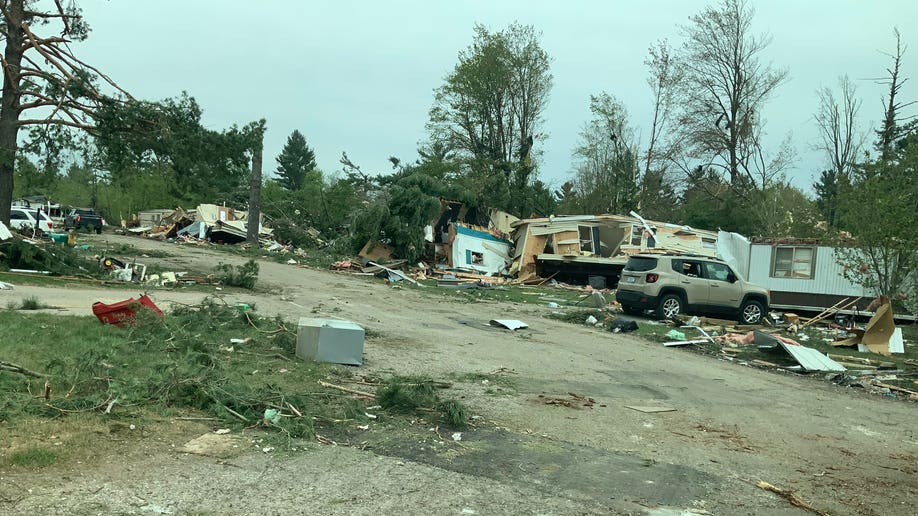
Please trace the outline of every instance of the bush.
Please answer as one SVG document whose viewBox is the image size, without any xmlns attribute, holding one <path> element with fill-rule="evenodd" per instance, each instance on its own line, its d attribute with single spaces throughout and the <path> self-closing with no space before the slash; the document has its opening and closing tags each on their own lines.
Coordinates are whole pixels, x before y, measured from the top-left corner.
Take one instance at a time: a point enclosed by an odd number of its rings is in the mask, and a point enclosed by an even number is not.
<svg viewBox="0 0 918 516">
<path fill-rule="evenodd" d="M 217 265 L 216 269 L 219 274 L 218 278 L 223 285 L 239 287 L 249 289 L 253 289 L 257 280 L 259 271 L 259 264 L 253 259 L 240 266 L 236 266 L 221 263 Z"/>
</svg>

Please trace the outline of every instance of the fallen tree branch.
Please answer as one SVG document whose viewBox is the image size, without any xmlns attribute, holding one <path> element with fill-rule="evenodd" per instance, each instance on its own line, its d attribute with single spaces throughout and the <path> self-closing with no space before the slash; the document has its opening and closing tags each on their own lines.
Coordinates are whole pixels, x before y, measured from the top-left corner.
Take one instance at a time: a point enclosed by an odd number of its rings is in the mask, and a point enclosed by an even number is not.
<svg viewBox="0 0 918 516">
<path fill-rule="evenodd" d="M 773 492 L 788 500 L 792 505 L 816 514 L 823 516 L 830 516 L 827 512 L 821 510 L 813 507 L 806 502 L 794 493 L 793 491 L 781 488 L 764 481 L 760 481 L 755 484 L 761 489 Z"/>
<path fill-rule="evenodd" d="M 28 376 L 38 378 L 43 378 L 47 376 L 47 375 L 32 371 L 21 366 L 11 363 L 3 361 L 0 361 L 0 370 L 5 370 L 22 374 Z"/>
<path fill-rule="evenodd" d="M 374 399 L 376 398 L 375 394 L 365 392 L 356 390 L 322 381 L 318 381 L 319 385 L 324 387 L 338 390 L 349 393 Z"/>
</svg>

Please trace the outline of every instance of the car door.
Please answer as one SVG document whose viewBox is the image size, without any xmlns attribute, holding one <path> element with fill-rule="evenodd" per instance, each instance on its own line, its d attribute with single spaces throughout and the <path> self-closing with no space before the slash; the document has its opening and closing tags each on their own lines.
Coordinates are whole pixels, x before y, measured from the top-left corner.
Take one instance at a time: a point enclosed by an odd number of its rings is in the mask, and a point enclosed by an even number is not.
<svg viewBox="0 0 918 516">
<path fill-rule="evenodd" d="M 703 269 L 705 280 L 709 286 L 707 304 L 718 309 L 738 309 L 742 292 L 741 284 L 736 280 L 736 276 L 726 264 L 714 262 L 703 262 Z"/>
<path fill-rule="evenodd" d="M 702 266 L 702 262 L 695 260 L 684 259 L 682 260 L 673 260 L 672 265 L 673 270 L 677 273 L 676 278 L 678 282 L 677 286 L 681 288 L 685 291 L 687 304 L 693 306 L 699 306 L 707 303 L 709 296 L 708 292 L 709 288 L 708 282 L 703 278 Z"/>
<path fill-rule="evenodd" d="M 10 213 L 10 226 L 18 230 L 34 226 L 34 221 L 30 218 L 25 210 L 17 209 L 12 209 Z"/>
</svg>

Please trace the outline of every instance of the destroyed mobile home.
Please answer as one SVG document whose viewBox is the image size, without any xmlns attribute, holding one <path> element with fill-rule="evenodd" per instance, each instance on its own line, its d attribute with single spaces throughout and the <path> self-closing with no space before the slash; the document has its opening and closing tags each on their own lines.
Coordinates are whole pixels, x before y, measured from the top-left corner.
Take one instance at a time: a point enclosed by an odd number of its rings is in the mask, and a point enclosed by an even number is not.
<svg viewBox="0 0 918 516">
<path fill-rule="evenodd" d="M 130 221 L 125 221 L 122 225 L 131 234 L 141 234 L 151 238 L 164 239 L 174 238 L 186 241 L 208 241 L 216 243 L 235 244 L 245 241 L 249 222 L 247 212 L 213 204 L 200 204 L 194 210 L 186 211 L 180 207 L 173 210 L 158 209 L 142 211 Z M 259 222 L 259 242 L 264 245 L 271 245 L 273 230 L 262 225 L 263 217 Z"/>
</svg>

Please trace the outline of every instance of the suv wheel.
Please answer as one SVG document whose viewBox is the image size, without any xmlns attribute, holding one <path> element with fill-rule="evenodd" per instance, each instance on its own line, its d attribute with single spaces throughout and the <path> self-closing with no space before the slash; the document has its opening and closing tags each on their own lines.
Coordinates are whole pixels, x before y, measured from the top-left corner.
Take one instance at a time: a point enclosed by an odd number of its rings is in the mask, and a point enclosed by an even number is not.
<svg viewBox="0 0 918 516">
<path fill-rule="evenodd" d="M 762 319 L 764 315 L 764 306 L 759 301 L 753 300 L 748 300 L 742 304 L 740 311 L 740 322 L 744 324 L 758 324 Z"/>
<path fill-rule="evenodd" d="M 682 312 L 682 300 L 678 295 L 672 294 L 668 294 L 663 296 L 657 308 L 656 313 L 659 318 L 670 319 Z"/>
</svg>

